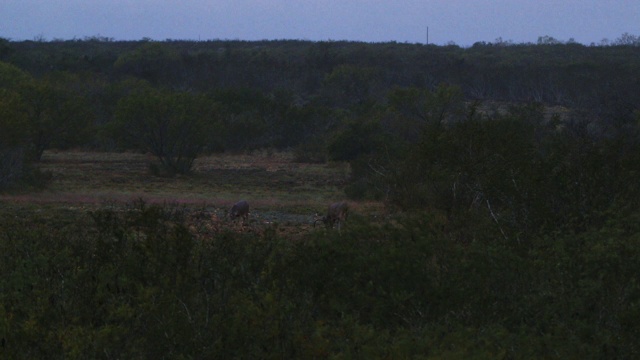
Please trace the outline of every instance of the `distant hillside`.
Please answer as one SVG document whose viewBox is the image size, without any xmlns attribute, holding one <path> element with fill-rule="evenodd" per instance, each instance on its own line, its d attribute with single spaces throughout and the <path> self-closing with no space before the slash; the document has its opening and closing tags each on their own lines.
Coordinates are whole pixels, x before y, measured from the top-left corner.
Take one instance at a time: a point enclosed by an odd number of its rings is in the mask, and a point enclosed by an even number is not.
<svg viewBox="0 0 640 360">
<path fill-rule="evenodd" d="M 0 60 L 10 63 L 38 77 L 57 71 L 76 73 L 92 73 L 113 81 L 129 77 L 147 80 L 157 85 L 193 91 L 211 91 L 226 88 L 246 88 L 266 92 L 285 90 L 294 93 L 302 102 L 321 97 L 333 106 L 344 106 L 370 99 L 381 100 L 392 87 L 421 87 L 432 89 L 442 83 L 460 86 L 467 98 L 516 102 L 535 102 L 604 111 L 612 104 L 638 108 L 640 99 L 638 75 L 640 71 L 640 46 L 585 46 L 578 44 L 560 44 L 532 45 L 478 43 L 469 48 L 399 43 L 321 42 L 285 40 L 279 41 L 170 41 L 160 42 L 146 41 L 124 42 L 90 40 L 80 41 L 38 42 L 0 42 Z M 336 87 L 348 87 L 346 91 L 335 96 L 332 104 L 329 94 Z"/>
</svg>

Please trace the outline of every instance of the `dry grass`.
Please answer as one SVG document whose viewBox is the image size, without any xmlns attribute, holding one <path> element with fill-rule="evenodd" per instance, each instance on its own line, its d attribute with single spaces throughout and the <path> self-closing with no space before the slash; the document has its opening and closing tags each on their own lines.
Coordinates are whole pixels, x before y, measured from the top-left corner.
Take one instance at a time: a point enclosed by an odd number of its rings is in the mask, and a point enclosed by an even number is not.
<svg viewBox="0 0 640 360">
<path fill-rule="evenodd" d="M 344 198 L 343 188 L 349 176 L 349 164 L 311 164 L 295 163 L 291 153 L 260 153 L 235 155 L 218 154 L 196 159 L 193 175 L 167 178 L 154 176 L 148 170 L 150 158 L 146 155 L 134 153 L 106 153 L 67 151 L 47 151 L 43 156 L 40 169 L 52 173 L 52 181 L 46 190 L 36 193 L 12 195 L 0 195 L 1 206 L 5 211 L 31 209 L 60 209 L 78 211 L 86 211 L 108 204 L 112 206 L 123 206 L 139 199 L 149 203 L 177 205 L 209 212 L 216 219 L 223 219 L 232 204 L 240 199 L 246 199 L 252 206 L 250 226 L 263 224 L 283 226 L 296 225 L 303 228 L 312 223 L 314 214 L 324 212 L 328 204 Z M 381 207 L 376 203 L 353 204 L 354 210 L 363 212 Z"/>
</svg>

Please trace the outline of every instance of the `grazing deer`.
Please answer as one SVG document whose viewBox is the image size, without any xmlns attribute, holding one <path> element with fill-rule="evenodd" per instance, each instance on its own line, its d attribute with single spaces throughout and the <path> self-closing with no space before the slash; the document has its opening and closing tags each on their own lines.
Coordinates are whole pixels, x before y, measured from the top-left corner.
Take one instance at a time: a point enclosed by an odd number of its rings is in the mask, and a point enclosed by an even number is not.
<svg viewBox="0 0 640 360">
<path fill-rule="evenodd" d="M 346 220 L 348 216 L 348 204 L 345 202 L 336 202 L 329 206 L 327 215 L 320 218 L 316 218 L 314 222 L 314 228 L 318 221 L 322 221 L 327 228 L 332 228 L 336 223 L 339 231 L 340 231 L 341 226 Z"/>
<path fill-rule="evenodd" d="M 230 211 L 229 215 L 232 220 L 236 219 L 234 218 L 242 217 L 244 223 L 248 219 L 249 213 L 249 205 L 247 201 L 243 200 L 240 201 L 234 204 Z"/>
</svg>

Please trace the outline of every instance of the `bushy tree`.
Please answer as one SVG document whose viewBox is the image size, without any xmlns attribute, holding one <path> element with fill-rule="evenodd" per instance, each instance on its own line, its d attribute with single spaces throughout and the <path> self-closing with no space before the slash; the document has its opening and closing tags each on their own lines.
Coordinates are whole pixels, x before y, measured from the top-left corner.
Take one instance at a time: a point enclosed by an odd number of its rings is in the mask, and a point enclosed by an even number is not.
<svg viewBox="0 0 640 360">
<path fill-rule="evenodd" d="M 213 103 L 206 96 L 187 93 L 178 93 L 148 89 L 133 93 L 119 101 L 116 115 L 122 130 L 129 136 L 131 143 L 136 145 L 139 149 L 151 152 L 159 161 L 164 171 L 170 174 L 178 173 L 182 174 L 190 172 L 194 160 L 205 147 L 210 137 L 209 130 L 215 119 Z"/>
<path fill-rule="evenodd" d="M 17 90 L 24 83 L 28 82 L 30 78 L 20 70 L 6 63 L 0 62 L 0 189 L 20 180 L 23 175 L 25 163 L 25 154 L 28 143 L 28 130 L 26 126 L 27 120 L 24 101 Z"/>
<path fill-rule="evenodd" d="M 58 79 L 45 79 L 31 82 L 22 87 L 20 91 L 23 97 L 28 120 L 25 125 L 28 130 L 32 148 L 31 152 L 34 160 L 40 160 L 44 151 L 55 145 L 62 148 L 69 147 L 87 141 L 89 127 L 93 124 L 93 115 L 85 98 L 74 90 L 69 78 L 62 81 Z"/>
<path fill-rule="evenodd" d="M 413 88 L 407 89 L 395 89 L 390 93 L 387 109 L 379 108 L 365 115 L 369 120 L 357 120 L 336 135 L 330 148 L 333 158 L 352 161 L 353 180 L 362 186 L 366 183 L 377 188 L 369 194 L 377 193 L 376 197 L 383 196 L 387 200 L 407 209 L 422 206 L 432 202 L 422 198 L 426 187 L 433 186 L 434 182 L 425 180 L 427 159 L 437 159 L 439 155 L 431 150 L 420 151 L 421 144 L 446 153 L 446 151 L 438 145 L 447 128 L 454 126 L 464 117 L 463 98 L 459 88 L 445 85 L 441 85 L 433 91 Z"/>
<path fill-rule="evenodd" d="M 19 181 L 23 177 L 25 162 L 25 152 L 28 142 L 27 130 L 24 125 L 26 121 L 26 117 L 21 97 L 17 93 L 4 89 L 0 89 L 0 189 Z"/>
</svg>

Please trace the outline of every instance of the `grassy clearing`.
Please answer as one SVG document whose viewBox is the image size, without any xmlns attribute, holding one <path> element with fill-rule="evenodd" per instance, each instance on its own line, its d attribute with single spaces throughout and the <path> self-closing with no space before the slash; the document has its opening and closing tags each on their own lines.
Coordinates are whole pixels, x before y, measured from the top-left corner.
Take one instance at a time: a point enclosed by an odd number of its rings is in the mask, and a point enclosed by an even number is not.
<svg viewBox="0 0 640 360">
<path fill-rule="evenodd" d="M 107 205 L 121 207 L 138 199 L 151 203 L 164 203 L 205 211 L 220 219 L 224 218 L 231 205 L 240 199 L 246 199 L 252 206 L 251 223 L 307 226 L 312 222 L 314 213 L 323 213 L 330 202 L 344 199 L 343 189 L 350 172 L 348 164 L 341 163 L 319 164 L 294 163 L 291 153 L 256 152 L 252 154 L 217 154 L 196 159 L 193 175 L 167 178 L 150 175 L 149 162 L 155 160 L 147 155 L 134 153 L 105 153 L 70 151 L 47 151 L 44 155 L 40 166 L 41 170 L 52 174 L 52 181 L 45 190 L 37 193 L 7 194 L 0 195 L 2 211 L 8 213 L 26 211 L 63 210 L 67 212 L 83 212 Z M 377 211 L 381 205 L 376 203 L 352 204 L 357 211 Z"/>
</svg>

